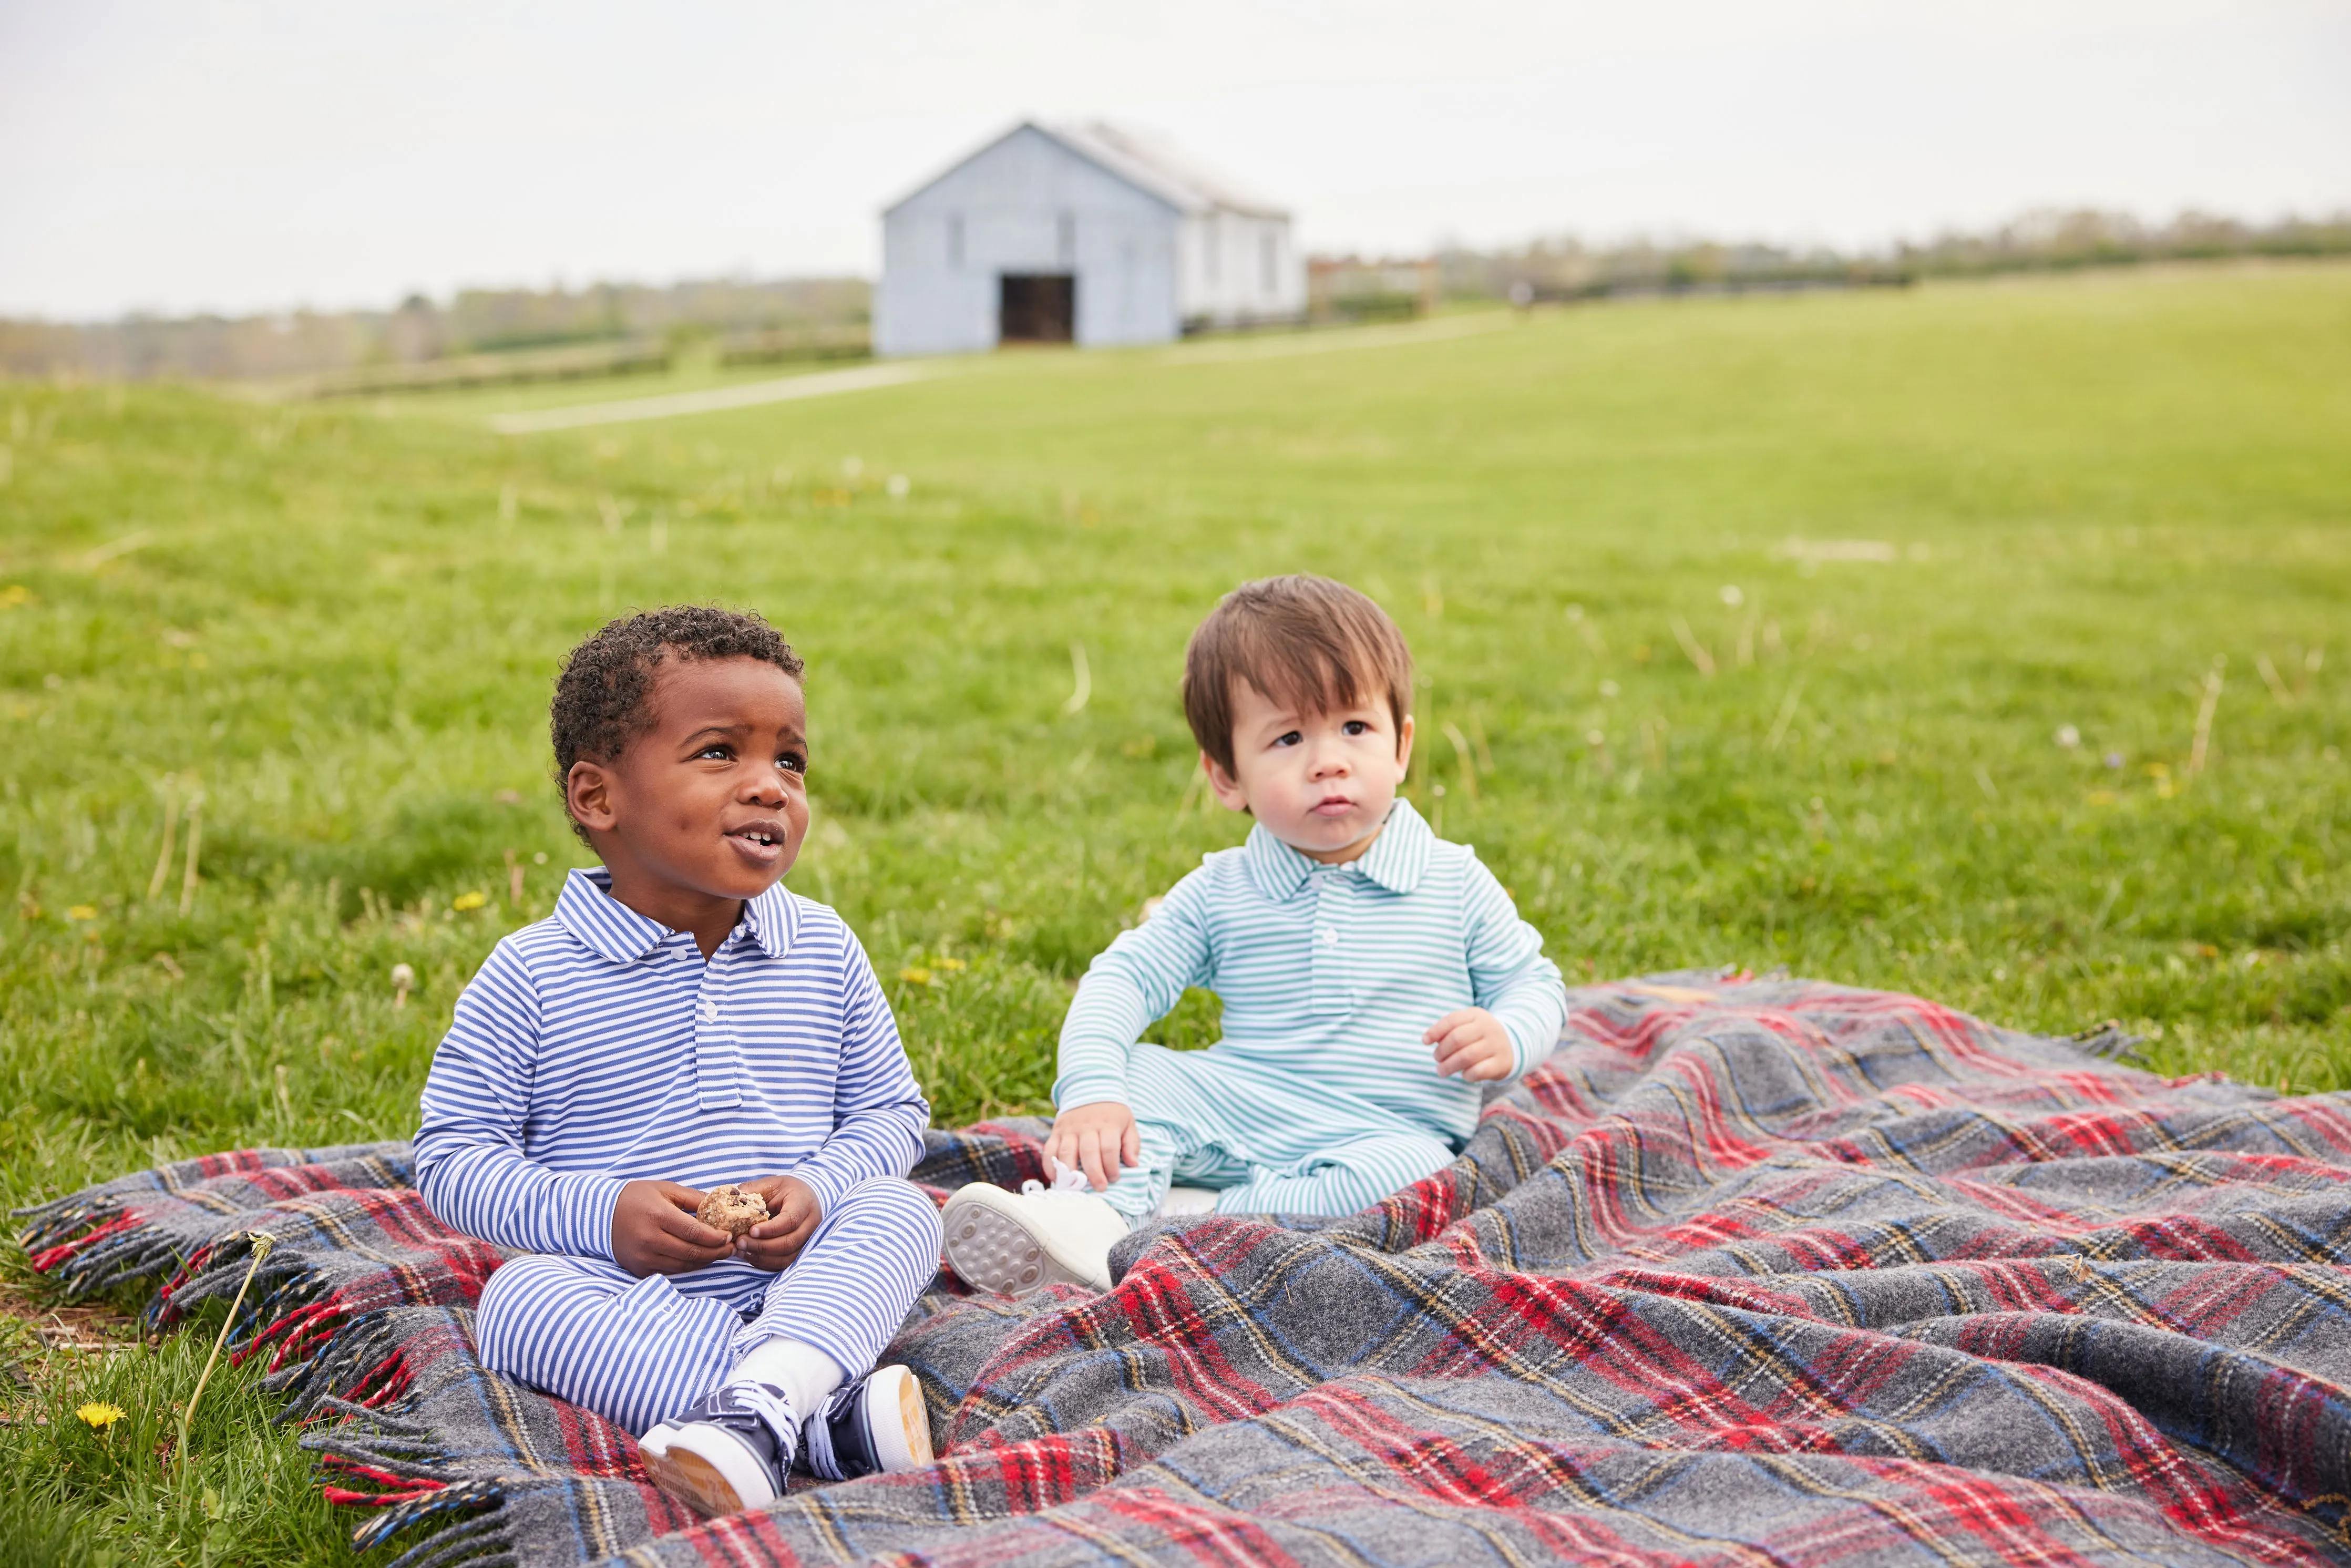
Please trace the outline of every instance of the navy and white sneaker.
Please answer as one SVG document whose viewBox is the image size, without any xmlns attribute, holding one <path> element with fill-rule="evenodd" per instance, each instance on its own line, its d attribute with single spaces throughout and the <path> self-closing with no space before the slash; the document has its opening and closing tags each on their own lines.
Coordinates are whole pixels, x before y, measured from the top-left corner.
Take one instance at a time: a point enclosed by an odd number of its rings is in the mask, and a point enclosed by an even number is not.
<svg viewBox="0 0 2351 1568">
<path fill-rule="evenodd" d="M 934 1458 L 927 1416 L 918 1383 L 907 1367 L 891 1364 L 834 1391 L 817 1416 L 803 1426 L 801 1461 L 810 1474 L 823 1480 L 838 1480 L 878 1473 L 897 1473 L 928 1466 Z"/>
<path fill-rule="evenodd" d="M 781 1496 L 799 1445 L 802 1423 L 784 1388 L 742 1381 L 723 1385 L 678 1416 L 657 1425 L 640 1439 L 641 1456 L 651 1477 L 664 1493 L 686 1503 L 704 1518 L 716 1518 L 765 1507 Z"/>
<path fill-rule="evenodd" d="M 659 1488 L 710 1518 L 762 1508 L 782 1496 L 796 1458 L 806 1473 L 827 1481 L 919 1469 L 934 1461 L 929 1427 L 918 1384 L 907 1368 L 893 1364 L 835 1390 L 811 1420 L 799 1417 L 785 1389 L 747 1382 L 724 1385 L 686 1411 L 656 1426 L 639 1441 L 643 1463 Z"/>
</svg>

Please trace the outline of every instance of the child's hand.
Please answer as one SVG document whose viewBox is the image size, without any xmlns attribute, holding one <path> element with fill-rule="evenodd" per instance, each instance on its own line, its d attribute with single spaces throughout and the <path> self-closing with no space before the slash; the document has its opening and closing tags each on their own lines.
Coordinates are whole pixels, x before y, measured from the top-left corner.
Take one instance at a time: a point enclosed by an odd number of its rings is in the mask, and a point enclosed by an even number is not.
<svg viewBox="0 0 2351 1568">
<path fill-rule="evenodd" d="M 1071 1108 L 1059 1113 L 1044 1148 L 1049 1160 L 1082 1172 L 1096 1191 L 1105 1190 L 1116 1182 L 1121 1166 L 1133 1166 L 1140 1161 L 1139 1135 L 1131 1108 L 1119 1102 L 1100 1102 Z"/>
<path fill-rule="evenodd" d="M 668 1181 L 635 1180 L 623 1185 L 612 1218 L 611 1241 L 614 1261 L 632 1275 L 675 1274 L 700 1269 L 727 1257 L 735 1239 L 696 1218 L 695 1213 L 705 1194 L 692 1187 Z"/>
<path fill-rule="evenodd" d="M 746 1191 L 758 1194 L 768 1205 L 769 1218 L 757 1225 L 736 1242 L 736 1254 L 758 1268 L 778 1271 L 793 1261 L 822 1219 L 822 1204 L 808 1185 L 789 1176 L 777 1176 L 741 1184 Z"/>
<path fill-rule="evenodd" d="M 1502 1022 L 1482 1009 L 1469 1008 L 1448 1013 L 1425 1031 L 1424 1042 L 1434 1046 L 1437 1071 L 1441 1077 L 1458 1074 L 1464 1082 L 1474 1082 L 1504 1079 L 1512 1071 L 1516 1052 Z"/>
</svg>

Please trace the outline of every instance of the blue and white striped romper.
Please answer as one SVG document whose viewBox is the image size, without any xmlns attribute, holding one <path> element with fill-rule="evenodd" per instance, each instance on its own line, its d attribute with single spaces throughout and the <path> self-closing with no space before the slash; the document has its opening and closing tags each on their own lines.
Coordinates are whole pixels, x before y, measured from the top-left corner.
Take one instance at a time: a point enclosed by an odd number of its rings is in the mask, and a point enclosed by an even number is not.
<svg viewBox="0 0 2351 1568">
<path fill-rule="evenodd" d="M 1484 1086 L 1438 1076 L 1423 1031 L 1450 1011 L 1475 1006 L 1494 1013 L 1510 1037 L 1515 1077 L 1548 1056 L 1565 1020 L 1565 987 L 1535 931 L 1469 847 L 1438 840 L 1408 800 L 1396 800 L 1379 835 L 1357 861 L 1335 866 L 1317 862 L 1256 824 L 1242 846 L 1207 855 L 1142 925 L 1121 934 L 1092 964 L 1063 1024 L 1054 1101 L 1062 1109 L 1110 1100 L 1128 1104 L 1138 1123 L 1144 1158 L 1103 1196 L 1133 1222 L 1151 1216 L 1172 1180 L 1219 1189 L 1217 1211 L 1341 1214 L 1357 1211 L 1446 1166 L 1477 1125 Z M 1137 1038 L 1193 986 L 1213 989 L 1223 1002 L 1222 1039 L 1204 1051 L 1176 1053 Z"/>
<path fill-rule="evenodd" d="M 475 1318 L 483 1363 L 641 1431 L 708 1391 L 751 1345 L 781 1333 L 817 1346 L 854 1376 L 869 1368 L 938 1267 L 936 1209 L 904 1176 L 919 1155 L 929 1113 L 864 950 L 833 910 L 776 886 L 747 903 L 741 921 L 705 962 L 693 939 L 618 903 L 601 869 L 570 873 L 552 916 L 506 936 L 462 994 L 428 1078 L 415 1146 L 418 1187 L 434 1214 L 454 1228 L 538 1256 L 511 1260 L 492 1275 Z M 611 1260 L 611 1218 L 622 1185 L 633 1179 L 672 1180 L 700 1188 L 779 1174 L 795 1176 L 819 1197 L 825 1217 L 798 1260 L 779 1274 L 733 1258 L 686 1274 L 634 1279 Z"/>
</svg>

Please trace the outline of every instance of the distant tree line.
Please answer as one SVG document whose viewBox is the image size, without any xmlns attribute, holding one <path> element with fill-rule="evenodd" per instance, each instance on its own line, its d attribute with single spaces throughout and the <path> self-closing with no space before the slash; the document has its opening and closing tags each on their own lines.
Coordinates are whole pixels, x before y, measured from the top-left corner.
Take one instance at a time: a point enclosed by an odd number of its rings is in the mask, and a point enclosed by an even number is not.
<svg viewBox="0 0 2351 1568">
<path fill-rule="evenodd" d="M 601 283 L 577 289 L 465 289 L 441 303 L 415 295 L 391 310 L 170 318 L 137 314 L 100 324 L 0 319 L 0 375 L 65 375 L 113 379 L 309 379 L 410 366 L 469 357 L 607 344 L 632 364 L 662 360 L 703 345 L 748 353 L 832 329 L 862 325 L 869 315 L 871 287 L 859 277 L 767 280 L 704 279 L 662 287 Z"/>
<path fill-rule="evenodd" d="M 2308 257 L 2351 255 L 2351 214 L 2257 225 L 2190 212 L 2155 225 L 2126 214 L 2083 209 L 2035 211 L 1985 235 L 1954 232 L 1874 254 L 1707 241 L 1587 246 L 1572 237 L 1539 240 L 1520 247 L 1483 251 L 1448 246 L 1438 254 L 1444 289 L 1450 298 L 1569 299 L 1617 294 L 1900 285 L 1925 278 L 2238 257 Z"/>
<path fill-rule="evenodd" d="M 414 295 L 393 309 L 172 318 L 137 314 L 99 324 L 0 319 L 0 375 L 277 381 L 323 393 L 649 369 L 702 351 L 733 362 L 862 352 L 872 290 L 864 278 L 835 277 L 768 280 L 709 279 L 668 285 L 597 284 L 576 289 L 463 289 L 443 302 Z M 1627 294 L 1904 285 L 1920 278 L 2238 257 L 2307 257 L 2351 255 L 2351 214 L 2257 225 L 2190 212 L 2157 225 L 2115 212 L 2052 210 L 2030 214 L 1985 235 L 1953 232 L 1876 253 L 1701 241 L 1587 246 L 1572 237 L 1540 239 L 1512 249 L 1441 248 L 1436 258 L 1438 288 L 1446 298 L 1560 300 Z M 1355 297 L 1337 287 L 1332 318 L 1353 319 L 1386 302 L 1405 315 L 1426 306 L 1419 282 L 1405 292 Z M 1398 266 L 1325 260 L 1333 277 L 1378 279 Z"/>
</svg>

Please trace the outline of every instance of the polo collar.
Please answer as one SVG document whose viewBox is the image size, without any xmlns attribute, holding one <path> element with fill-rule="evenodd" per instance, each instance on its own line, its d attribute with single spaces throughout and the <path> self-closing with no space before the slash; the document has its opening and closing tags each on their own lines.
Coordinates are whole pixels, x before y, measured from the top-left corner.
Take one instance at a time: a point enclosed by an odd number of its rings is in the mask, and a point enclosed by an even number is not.
<svg viewBox="0 0 2351 1568">
<path fill-rule="evenodd" d="M 1398 798 L 1393 804 L 1382 831 L 1363 856 L 1341 869 L 1353 870 L 1390 892 L 1406 895 L 1417 886 L 1428 862 L 1434 834 L 1408 800 Z M 1284 903 L 1294 896 L 1321 863 L 1280 841 L 1260 823 L 1254 825 L 1244 845 L 1245 867 L 1259 894 L 1273 904 Z"/>
<path fill-rule="evenodd" d="M 1396 799 L 1382 832 L 1355 864 L 1367 878 L 1395 894 L 1406 895 L 1415 890 L 1426 870 L 1436 835 L 1408 799 Z"/>
<path fill-rule="evenodd" d="M 792 897 L 779 882 L 747 904 L 743 918 L 732 939 L 747 939 L 755 943 L 768 958 L 781 958 L 789 947 L 794 913 Z"/>
<path fill-rule="evenodd" d="M 640 960 L 674 934 L 672 929 L 621 903 L 611 895 L 610 871 L 600 868 L 570 870 L 557 902 L 553 918 L 579 941 L 610 963 L 627 964 Z M 751 942 L 770 958 L 781 957 L 789 947 L 792 924 L 789 895 L 779 883 L 747 903 L 743 918 L 726 943 Z"/>
</svg>

